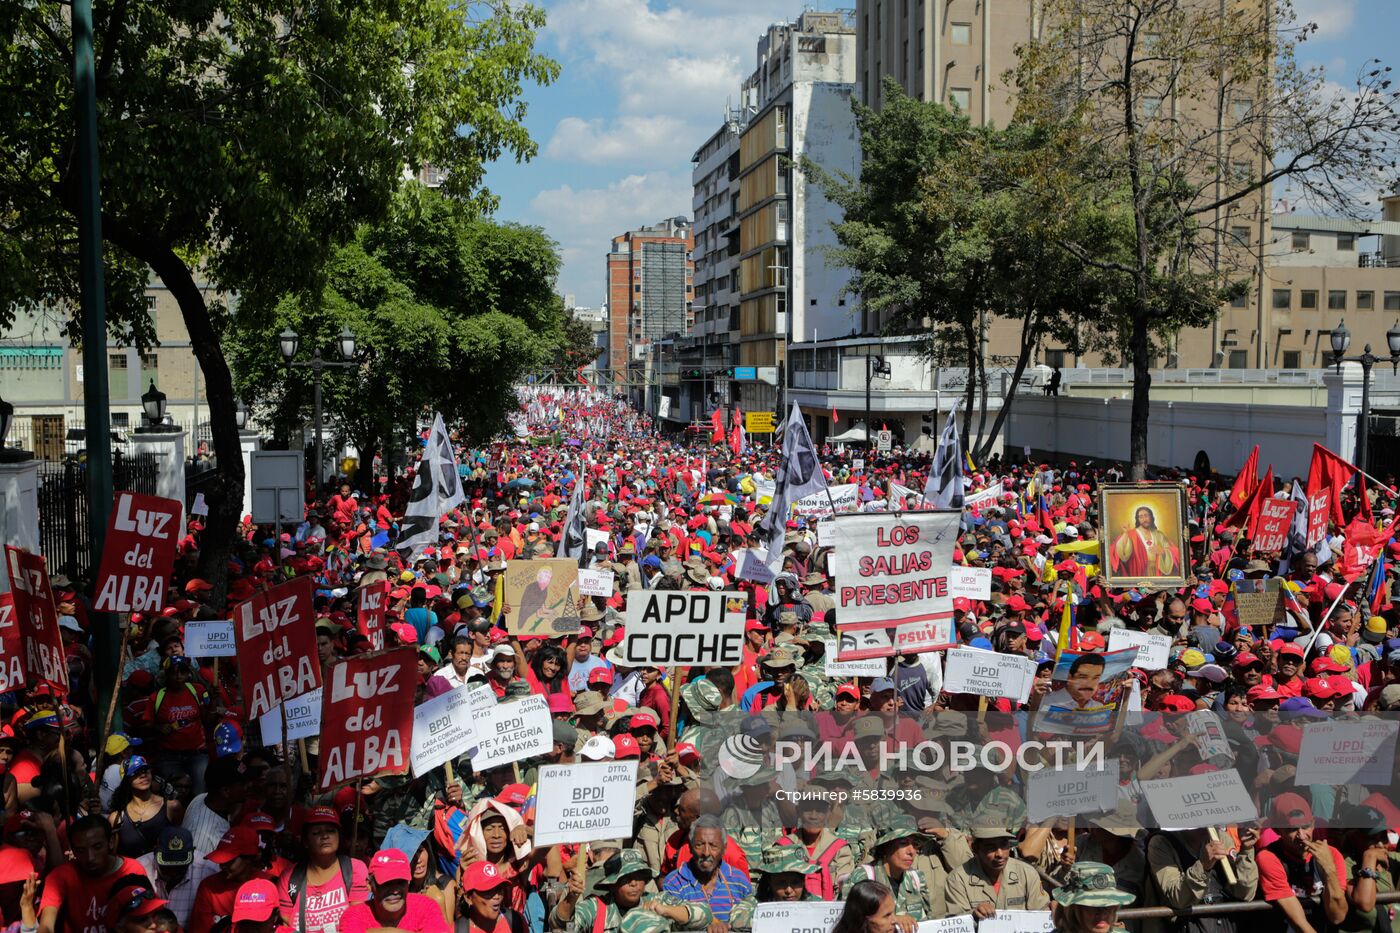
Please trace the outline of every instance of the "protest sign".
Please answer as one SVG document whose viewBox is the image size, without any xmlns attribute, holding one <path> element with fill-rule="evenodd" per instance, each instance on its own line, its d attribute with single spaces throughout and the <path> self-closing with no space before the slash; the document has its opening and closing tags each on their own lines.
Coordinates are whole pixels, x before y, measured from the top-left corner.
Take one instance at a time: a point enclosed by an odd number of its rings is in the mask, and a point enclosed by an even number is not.
<svg viewBox="0 0 1400 933">
<path fill-rule="evenodd" d="M 1035 724 L 1036 730 L 1057 734 L 1088 735 L 1111 730 L 1118 703 L 1124 698 L 1126 685 L 1132 680 L 1130 673 L 1136 661 L 1137 648 L 1102 654 L 1066 651 L 1060 654 L 1051 678 L 1066 685 L 1047 695 L 1042 702 Z"/>
<path fill-rule="evenodd" d="M 1264 498 L 1259 504 L 1259 513 L 1253 532 L 1253 548 L 1258 553 L 1280 552 L 1284 549 L 1297 505 L 1297 501 L 1291 499 Z"/>
<path fill-rule="evenodd" d="M 973 918 L 969 913 L 935 920 L 918 921 L 916 928 L 916 933 L 975 933 L 976 928 Z"/>
<path fill-rule="evenodd" d="M 0 693 L 15 691 L 24 686 L 25 678 L 23 640 L 18 622 L 12 593 L 8 591 L 0 593 Z"/>
<path fill-rule="evenodd" d="M 742 662 L 746 596 L 737 592 L 686 592 L 649 590 L 629 595 L 623 641 L 619 646 L 619 656 L 627 659 L 628 666 L 704 665 L 729 667 Z"/>
<path fill-rule="evenodd" d="M 217 621 L 193 621 L 186 623 L 184 635 L 184 652 L 187 657 L 202 658 L 235 657 L 237 653 L 234 622 L 229 620 Z"/>
<path fill-rule="evenodd" d="M 752 933 L 829 933 L 835 926 L 845 907 L 845 900 L 824 901 L 811 899 L 811 901 L 763 902 L 756 905 L 752 915 Z"/>
<path fill-rule="evenodd" d="M 1027 702 L 1036 671 L 1036 662 L 1022 655 L 1005 654 L 983 649 L 956 647 L 947 651 L 943 690 L 952 693 L 966 693 L 980 696 L 1013 699 L 1018 703 Z"/>
<path fill-rule="evenodd" d="M 1400 720 L 1341 720 L 1310 722 L 1304 726 L 1294 783 L 1298 785 L 1319 784 L 1329 785 L 1356 784 L 1387 785 L 1391 784 Z"/>
<path fill-rule="evenodd" d="M 318 688 L 286 702 L 287 741 L 313 737 L 320 732 L 323 695 L 323 688 Z M 277 707 L 258 718 L 263 745 L 272 746 L 281 744 L 283 740 L 281 731 L 282 711 Z"/>
<path fill-rule="evenodd" d="M 204 493 L 198 491 L 189 511 L 194 515 L 207 516 L 209 512 L 207 503 Z"/>
<path fill-rule="evenodd" d="M 765 564 L 762 555 L 754 549 L 743 550 L 742 559 L 739 563 L 738 577 L 767 585 L 772 583 L 776 576 L 772 569 Z"/>
<path fill-rule="evenodd" d="M 1112 653 L 1137 648 L 1136 661 L 1133 666 L 1144 671 L 1162 670 L 1167 666 L 1172 645 L 1172 638 L 1164 634 L 1136 631 L 1125 629 L 1112 629 L 1109 634 L 1108 649 Z"/>
<path fill-rule="evenodd" d="M 885 677 L 887 665 L 883 658 L 878 657 L 855 661 L 838 660 L 839 644 L 838 640 L 833 639 L 825 641 L 824 669 L 827 676 L 836 677 Z"/>
<path fill-rule="evenodd" d="M 833 513 L 833 505 L 836 513 L 855 512 L 859 506 L 859 487 L 855 484 L 842 484 L 829 487 L 825 490 L 813 493 L 794 502 L 792 508 L 795 515 L 806 517 L 810 520 L 832 517 Z"/>
<path fill-rule="evenodd" d="M 464 685 L 427 701 L 415 709 L 410 757 L 414 776 L 421 776 L 439 765 L 465 754 L 476 745 L 476 731 L 473 719 L 469 687 Z"/>
<path fill-rule="evenodd" d="M 1188 733 L 1192 736 L 1193 741 L 1202 760 L 1218 767 L 1227 767 L 1234 762 L 1234 755 L 1222 722 L 1212 710 L 1197 710 L 1185 716 Z"/>
<path fill-rule="evenodd" d="M 320 686 L 320 666 L 317 659 L 311 576 L 301 576 L 257 594 L 234 608 L 232 615 L 236 626 L 238 662 L 246 717 L 250 720 L 261 716 L 285 700 L 300 696 Z"/>
<path fill-rule="evenodd" d="M 525 561 L 509 561 L 505 572 L 503 584 L 507 632 L 521 638 L 549 637 L 577 633 L 581 625 L 577 604 L 579 600 L 579 566 L 574 558 L 550 558 Z"/>
<path fill-rule="evenodd" d="M 488 687 L 475 689 L 469 696 L 474 712 L 477 745 L 471 756 L 473 768 L 480 771 L 549 752 L 553 746 L 552 722 L 547 701 L 542 695 L 532 695 L 517 701 L 497 703 L 494 693 Z"/>
<path fill-rule="evenodd" d="M 332 666 L 323 697 L 320 749 L 321 774 L 320 787 L 323 791 L 358 779 L 407 773 L 413 723 L 413 698 L 417 682 L 417 653 L 410 645 L 384 652 L 351 657 Z"/>
<path fill-rule="evenodd" d="M 978 922 L 978 933 L 1052 933 L 1055 927 L 1052 911 L 1006 910 L 998 910 L 993 917 L 986 918 Z"/>
<path fill-rule="evenodd" d="M 534 845 L 539 846 L 625 838 L 633 833 L 636 801 L 637 760 L 544 765 L 539 768 L 534 825 Z"/>
<path fill-rule="evenodd" d="M 369 640 L 372 652 L 383 650 L 385 645 L 385 633 L 390 584 L 385 580 L 360 586 L 357 591 L 356 608 L 356 622 L 358 631 Z"/>
<path fill-rule="evenodd" d="M 598 570 L 582 570 L 578 571 L 580 596 L 612 597 L 615 578 L 613 572 Z"/>
<path fill-rule="evenodd" d="M 830 520 L 819 520 L 817 524 L 817 543 L 819 547 L 830 547 L 834 546 L 834 526 Z"/>
<path fill-rule="evenodd" d="M 852 459 L 852 470 L 857 473 L 862 472 L 865 468 L 865 459 L 857 457 Z"/>
<path fill-rule="evenodd" d="M 842 628 L 839 634 L 838 652 L 837 656 L 839 661 L 855 661 L 876 658 L 894 657 L 895 651 L 888 631 L 884 629 L 868 629 L 849 631 Z"/>
<path fill-rule="evenodd" d="M 1258 818 L 1257 809 L 1237 770 L 1229 769 L 1184 776 L 1142 781 L 1141 787 L 1152 814 L 1161 828 L 1171 830 L 1193 829 L 1249 822 Z"/>
<path fill-rule="evenodd" d="M 1234 602 L 1241 626 L 1265 627 L 1274 625 L 1281 617 L 1283 611 L 1284 599 L 1280 578 L 1275 577 L 1258 580 L 1237 580 L 1234 584 Z"/>
<path fill-rule="evenodd" d="M 101 612 L 158 612 L 164 605 L 165 593 L 176 555 L 183 504 L 176 500 L 119 490 L 116 495 L 109 521 L 97 583 L 97 594 L 93 608 Z"/>
<path fill-rule="evenodd" d="M 762 505 L 770 503 L 776 492 L 776 481 L 754 477 L 754 501 Z"/>
<path fill-rule="evenodd" d="M 972 600 L 989 600 L 992 575 L 990 567 L 969 567 L 951 566 L 949 570 L 948 585 L 949 595 L 954 598 L 966 598 Z"/>
<path fill-rule="evenodd" d="M 952 629 L 952 617 L 948 617 L 907 623 L 894 627 L 894 649 L 898 654 L 916 654 L 948 648 L 956 644 Z"/>
<path fill-rule="evenodd" d="M 833 519 L 837 543 L 830 557 L 830 573 L 837 582 L 838 624 L 842 631 L 891 627 L 953 618 L 952 597 L 948 590 L 948 577 L 961 514 L 958 510 L 840 515 Z"/>
<path fill-rule="evenodd" d="M 15 616 L 23 647 L 25 684 L 32 689 L 40 684 L 48 684 L 63 696 L 69 691 L 68 668 L 58 626 L 57 613 L 44 557 L 7 545 L 5 549 Z"/>
<path fill-rule="evenodd" d="M 1119 776 L 1115 760 L 1112 769 L 1045 768 L 1028 774 L 1027 802 L 1028 820 L 1040 822 L 1052 817 L 1111 812 L 1117 807 Z"/>
<path fill-rule="evenodd" d="M 585 544 L 587 552 L 591 556 L 595 551 L 598 544 L 609 544 L 609 539 L 608 532 L 600 529 L 585 528 Z"/>
<path fill-rule="evenodd" d="M 987 488 L 965 495 L 963 505 L 965 510 L 995 505 L 1003 494 L 1003 482 L 998 482 Z"/>
</svg>

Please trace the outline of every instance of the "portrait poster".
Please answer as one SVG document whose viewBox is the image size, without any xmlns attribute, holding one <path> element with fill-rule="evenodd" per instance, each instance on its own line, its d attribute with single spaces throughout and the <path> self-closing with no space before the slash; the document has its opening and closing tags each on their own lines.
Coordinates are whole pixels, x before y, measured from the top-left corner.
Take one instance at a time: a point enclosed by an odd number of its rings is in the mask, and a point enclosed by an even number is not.
<svg viewBox="0 0 1400 933">
<path fill-rule="evenodd" d="M 1106 541 L 1104 575 L 1109 587 L 1148 590 L 1185 586 L 1189 561 L 1185 517 L 1185 494 L 1181 487 L 1166 483 L 1106 484 L 1100 488 L 1100 514 L 1103 519 L 1103 536 Z"/>
<path fill-rule="evenodd" d="M 1059 686 L 1043 699 L 1034 727 L 1037 731 L 1065 735 L 1091 735 L 1109 731 L 1113 728 L 1116 711 L 1123 698 L 1139 653 L 1137 647 L 1106 653 L 1063 651 L 1058 658 L 1051 679 Z"/>
<path fill-rule="evenodd" d="M 507 632 L 520 638 L 551 637 L 577 633 L 581 626 L 578 605 L 580 596 L 577 560 L 570 557 L 532 560 L 512 560 L 504 573 L 504 592 Z"/>
</svg>

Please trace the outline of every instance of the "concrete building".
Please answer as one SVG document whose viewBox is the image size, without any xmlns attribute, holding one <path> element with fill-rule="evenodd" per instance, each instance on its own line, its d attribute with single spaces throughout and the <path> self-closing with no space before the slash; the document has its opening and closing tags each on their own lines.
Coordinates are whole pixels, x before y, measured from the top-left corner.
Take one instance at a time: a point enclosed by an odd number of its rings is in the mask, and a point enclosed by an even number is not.
<svg viewBox="0 0 1400 933">
<path fill-rule="evenodd" d="M 738 194 L 739 248 L 739 321 L 735 365 L 745 375 L 750 368 L 776 367 L 777 384 L 739 379 L 736 401 L 747 411 L 779 407 L 787 343 L 824 335 L 832 336 L 852 330 L 844 290 L 849 278 L 849 270 L 828 265 L 822 250 L 835 242 L 831 225 L 841 214 L 796 167 L 807 157 L 829 171 L 854 173 L 859 167 L 859 148 L 851 102 L 856 76 L 856 29 L 844 12 L 805 12 L 794 22 L 773 25 L 758 42 L 756 68 L 741 89 L 746 118 L 739 136 Z"/>
<path fill-rule="evenodd" d="M 692 226 L 687 218 L 676 217 L 615 236 L 606 259 L 607 295 L 609 334 L 607 359 L 599 364 L 616 372 L 625 370 L 630 360 L 645 353 L 648 343 L 667 335 L 683 333 L 690 327 L 694 267 L 691 255 L 694 245 Z"/>
</svg>

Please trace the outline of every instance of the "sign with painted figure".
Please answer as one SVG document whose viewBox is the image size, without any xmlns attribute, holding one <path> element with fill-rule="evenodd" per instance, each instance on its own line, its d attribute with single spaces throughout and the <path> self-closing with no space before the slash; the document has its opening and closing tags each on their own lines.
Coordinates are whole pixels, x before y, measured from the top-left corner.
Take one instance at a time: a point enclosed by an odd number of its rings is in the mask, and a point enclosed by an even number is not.
<svg viewBox="0 0 1400 933">
<path fill-rule="evenodd" d="M 837 659 L 843 662 L 864 660 L 874 658 L 894 657 L 895 651 L 889 629 L 870 629 L 848 630 L 838 625 L 839 630 Z"/>
<path fill-rule="evenodd" d="M 541 846 L 624 838 L 633 833 L 636 801 L 637 760 L 544 765 L 539 769 L 534 826 L 534 845 Z"/>
<path fill-rule="evenodd" d="M 553 747 L 552 721 L 547 701 L 542 695 L 532 695 L 517 701 L 498 703 L 492 689 L 483 686 L 473 689 L 469 695 L 477 737 L 477 745 L 471 755 L 473 769 L 479 771 L 548 753 Z"/>
<path fill-rule="evenodd" d="M 992 698 L 1010 698 L 1019 703 L 1026 703 L 1035 678 L 1036 663 L 1028 657 L 975 648 L 955 647 L 947 651 L 943 690 L 952 693 L 965 693 Z"/>
<path fill-rule="evenodd" d="M 1114 759 L 1111 768 L 1082 770 L 1072 767 L 1055 769 L 1045 768 L 1028 774 L 1027 806 L 1028 820 L 1040 822 L 1052 817 L 1111 812 L 1117 807 L 1119 773 Z"/>
<path fill-rule="evenodd" d="M 1304 727 L 1294 783 L 1298 785 L 1318 784 L 1333 785 L 1351 784 L 1388 785 L 1392 779 L 1400 721 L 1368 719 L 1308 722 Z"/>
<path fill-rule="evenodd" d="M 618 647 L 620 657 L 627 659 L 628 666 L 650 666 L 693 665 L 731 667 L 742 662 L 746 596 L 738 592 L 686 592 L 649 590 L 629 596 L 623 640 Z"/>
<path fill-rule="evenodd" d="M 468 752 L 477 743 L 469 686 L 464 685 L 423 703 L 414 710 L 413 732 L 410 756 L 414 775 L 419 776 Z"/>
<path fill-rule="evenodd" d="M 577 605 L 579 600 L 578 561 L 572 558 L 549 558 L 543 559 L 509 561 L 504 576 L 505 611 L 507 632 L 521 638 L 553 637 L 577 633 L 582 626 Z"/>
<path fill-rule="evenodd" d="M 1185 491 L 1181 486 L 1165 483 L 1141 483 L 1137 484 L 1106 484 L 1100 487 L 1100 514 L 1103 518 L 1103 536 L 1106 541 L 1104 575 L 1110 588 L 1160 589 L 1184 586 L 1187 561 Z"/>
<path fill-rule="evenodd" d="M 417 653 L 410 645 L 385 652 L 350 657 L 332 666 L 323 695 L 320 747 L 321 791 L 356 780 L 383 775 L 400 775 L 408 773 L 414 714 L 413 698 L 417 682 Z"/>
<path fill-rule="evenodd" d="M 1141 781 L 1141 788 L 1153 816 L 1161 828 L 1169 830 L 1195 829 L 1254 821 L 1258 816 L 1258 811 L 1238 771 L 1233 768 L 1192 775 Z"/>
<path fill-rule="evenodd" d="M 176 500 L 120 490 L 116 494 L 105 540 L 93 608 L 100 612 L 154 612 L 163 607 L 181 533 L 182 503 Z"/>
<path fill-rule="evenodd" d="M 237 654 L 246 716 L 251 720 L 275 708 L 279 703 L 305 694 L 321 685 L 319 660 L 317 656 L 311 578 L 304 575 L 257 594 L 234 608 L 232 614 L 238 641 Z"/>
<path fill-rule="evenodd" d="M 304 695 L 286 702 L 287 741 L 315 737 L 320 731 L 323 695 L 323 688 L 318 688 Z M 274 746 L 282 743 L 282 713 L 279 707 L 258 718 L 263 745 Z"/>
<path fill-rule="evenodd" d="M 1136 660 L 1137 648 L 1104 653 L 1064 651 L 1057 660 L 1052 679 L 1065 685 L 1046 696 L 1035 719 L 1034 728 L 1042 732 L 1079 735 L 1102 733 L 1111 729 L 1118 704 L 1123 699 Z"/>
<path fill-rule="evenodd" d="M 234 622 L 229 620 L 217 621 L 193 621 L 186 623 L 184 634 L 184 652 L 187 657 L 202 658 L 236 657 L 237 651 Z"/>
<path fill-rule="evenodd" d="M 949 574 L 953 564 L 953 553 L 962 512 L 949 510 L 896 513 L 874 513 L 836 516 L 833 520 L 836 544 L 830 558 L 831 574 L 837 583 L 838 625 L 842 631 L 893 627 L 953 619 L 953 598 L 949 589 Z"/>
</svg>

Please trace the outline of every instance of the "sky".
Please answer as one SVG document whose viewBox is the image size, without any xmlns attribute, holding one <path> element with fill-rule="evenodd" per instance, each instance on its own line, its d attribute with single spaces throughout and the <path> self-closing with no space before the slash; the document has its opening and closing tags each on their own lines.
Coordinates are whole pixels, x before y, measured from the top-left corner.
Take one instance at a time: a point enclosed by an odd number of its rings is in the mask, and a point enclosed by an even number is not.
<svg viewBox="0 0 1400 933">
<path fill-rule="evenodd" d="M 490 167 L 486 184 L 502 199 L 498 219 L 539 225 L 560 244 L 564 266 L 556 289 L 586 307 L 603 304 L 605 257 L 612 235 L 691 211 L 691 156 L 720 125 L 728 103 L 737 100 L 740 82 L 753 69 L 756 41 L 770 23 L 794 19 L 806 8 L 851 8 L 856 0 L 814 6 L 795 0 L 542 0 L 549 22 L 540 37 L 540 49 L 562 64 L 562 75 L 552 86 L 527 88 L 527 127 L 540 147 L 539 155 L 528 164 L 503 163 Z M 1316 22 L 1318 30 L 1298 47 L 1299 62 L 1324 68 L 1328 79 L 1346 88 L 1371 58 L 1385 59 L 1400 31 L 1400 0 L 1293 0 L 1301 21 Z"/>
</svg>

